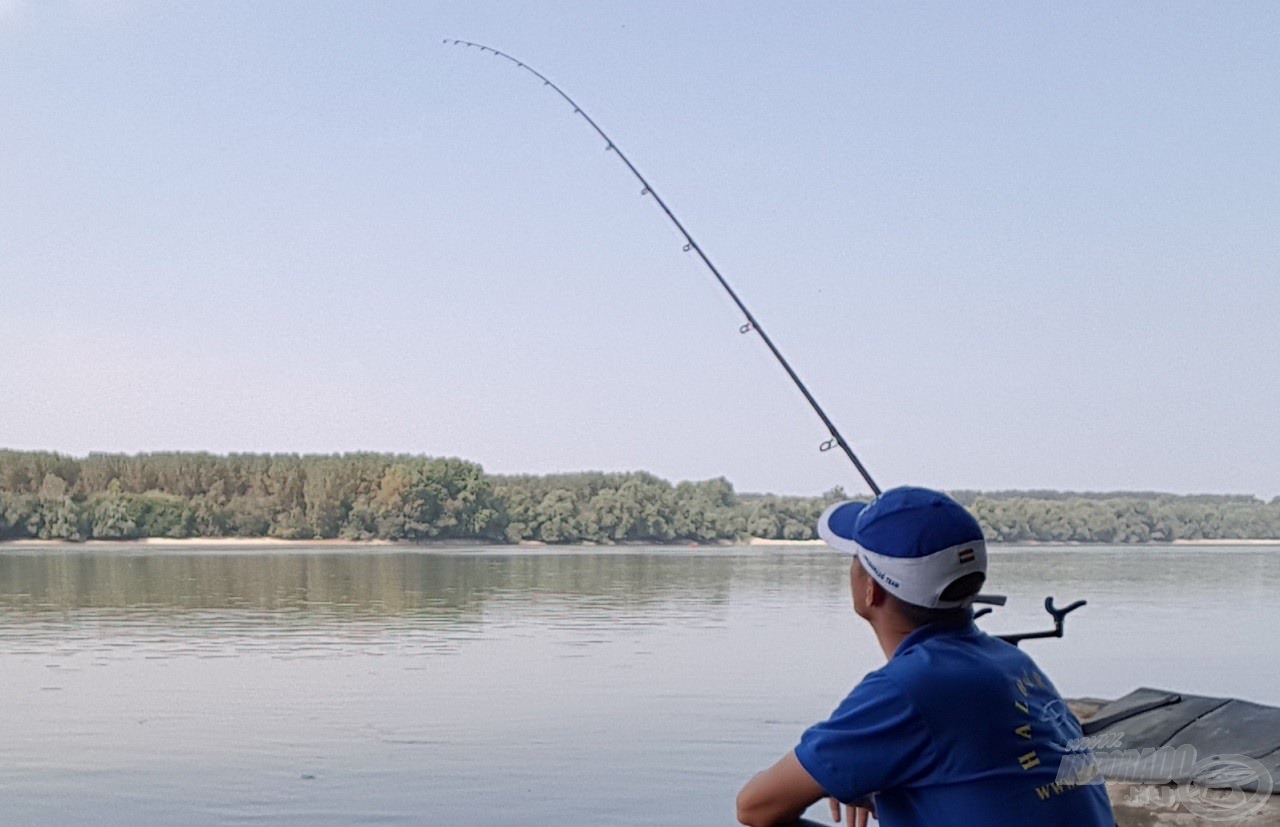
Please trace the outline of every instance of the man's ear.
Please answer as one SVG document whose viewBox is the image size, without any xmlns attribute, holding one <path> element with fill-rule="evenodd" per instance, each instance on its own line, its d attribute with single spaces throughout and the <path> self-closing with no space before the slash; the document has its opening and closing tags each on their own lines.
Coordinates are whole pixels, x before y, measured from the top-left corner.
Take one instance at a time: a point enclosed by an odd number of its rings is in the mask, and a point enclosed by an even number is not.
<svg viewBox="0 0 1280 827">
<path fill-rule="evenodd" d="M 866 605 L 871 606 L 879 606 L 885 604 L 888 592 L 872 578 L 868 577 L 867 580 Z"/>
</svg>

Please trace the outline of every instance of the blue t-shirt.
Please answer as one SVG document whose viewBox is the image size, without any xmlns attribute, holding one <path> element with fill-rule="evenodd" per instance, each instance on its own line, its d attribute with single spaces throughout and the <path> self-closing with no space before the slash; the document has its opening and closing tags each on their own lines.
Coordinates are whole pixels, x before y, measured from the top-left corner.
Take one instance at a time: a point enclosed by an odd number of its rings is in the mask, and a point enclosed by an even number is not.
<svg viewBox="0 0 1280 827">
<path fill-rule="evenodd" d="M 878 818 L 883 827 L 916 827 L 1032 825 L 1039 827 L 1113 827 L 1115 821 L 1104 786 L 1100 782 L 1074 784 L 1058 777 L 1063 755 L 1080 750 L 1082 732 L 1054 687 L 1025 652 L 982 632 L 971 622 L 960 626 L 927 625 L 909 635 L 884 667 L 867 675 L 826 721 L 807 729 L 795 751 L 800 763 L 831 797 L 852 804 L 874 793 Z"/>
</svg>

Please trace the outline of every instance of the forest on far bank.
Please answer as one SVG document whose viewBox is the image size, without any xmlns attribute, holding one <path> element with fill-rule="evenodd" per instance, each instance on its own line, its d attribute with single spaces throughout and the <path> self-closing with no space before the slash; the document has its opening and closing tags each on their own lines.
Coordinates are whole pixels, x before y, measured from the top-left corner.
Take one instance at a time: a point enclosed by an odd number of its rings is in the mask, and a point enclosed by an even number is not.
<svg viewBox="0 0 1280 827">
<path fill-rule="evenodd" d="M 478 464 L 460 459 L 367 453 L 334 455 L 163 453 L 133 455 L 95 454 L 80 458 L 48 452 L 0 451 L 0 539 L 110 539 L 216 537 L 429 541 L 652 543 L 736 541 L 750 538 L 812 540 L 817 517 L 828 504 L 846 496 L 839 488 L 815 497 L 739 494 L 726 479 L 673 483 L 644 472 L 503 476 L 486 474 Z M 1156 492 L 956 491 L 951 493 L 975 514 L 993 542 L 1161 543 L 1176 540 L 1280 539 L 1280 496 L 1268 502 L 1246 495 L 1175 495 Z"/>
</svg>

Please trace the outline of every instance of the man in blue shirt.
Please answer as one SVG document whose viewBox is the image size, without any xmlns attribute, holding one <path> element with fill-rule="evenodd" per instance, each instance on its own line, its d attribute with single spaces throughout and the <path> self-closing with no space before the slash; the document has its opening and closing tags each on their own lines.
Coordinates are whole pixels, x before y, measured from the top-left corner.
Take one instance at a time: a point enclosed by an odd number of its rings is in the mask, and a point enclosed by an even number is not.
<svg viewBox="0 0 1280 827">
<path fill-rule="evenodd" d="M 873 629 L 889 663 L 865 677 L 826 720 L 806 730 L 795 749 L 747 783 L 738 796 L 738 819 L 751 827 L 791 824 L 819 799 L 830 797 L 833 818 L 839 822 L 841 801 L 849 820 L 862 827 L 872 812 L 884 827 L 1002 827 L 1010 824 L 1043 827 L 1114 827 L 1114 819 L 1101 778 L 1075 780 L 1058 774 L 1064 756 L 1080 748 L 1081 729 L 1073 717 L 1062 714 L 1063 700 L 1032 659 L 1015 647 L 976 629 L 970 605 L 985 580 L 987 556 L 981 528 L 967 511 L 947 495 L 919 487 L 889 490 L 869 505 L 849 501 L 830 507 L 819 520 L 819 535 L 832 547 L 853 556 L 850 577 L 854 611 Z"/>
</svg>

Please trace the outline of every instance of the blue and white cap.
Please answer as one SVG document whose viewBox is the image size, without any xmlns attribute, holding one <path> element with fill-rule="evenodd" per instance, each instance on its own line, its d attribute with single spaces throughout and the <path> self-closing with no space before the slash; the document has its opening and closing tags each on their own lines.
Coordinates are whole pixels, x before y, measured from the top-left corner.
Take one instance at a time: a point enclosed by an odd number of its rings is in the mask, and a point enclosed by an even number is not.
<svg viewBox="0 0 1280 827">
<path fill-rule="evenodd" d="M 838 503 L 825 510 L 818 522 L 818 535 L 834 549 L 857 557 L 866 569 L 887 591 L 905 602 L 927 608 L 954 608 L 970 605 L 973 597 L 949 601 L 941 600 L 942 592 L 959 577 L 976 572 L 986 573 L 987 555 L 984 537 L 978 522 L 964 507 L 944 493 L 920 487 L 900 487 L 886 491 L 869 504 L 849 501 Z"/>
</svg>

